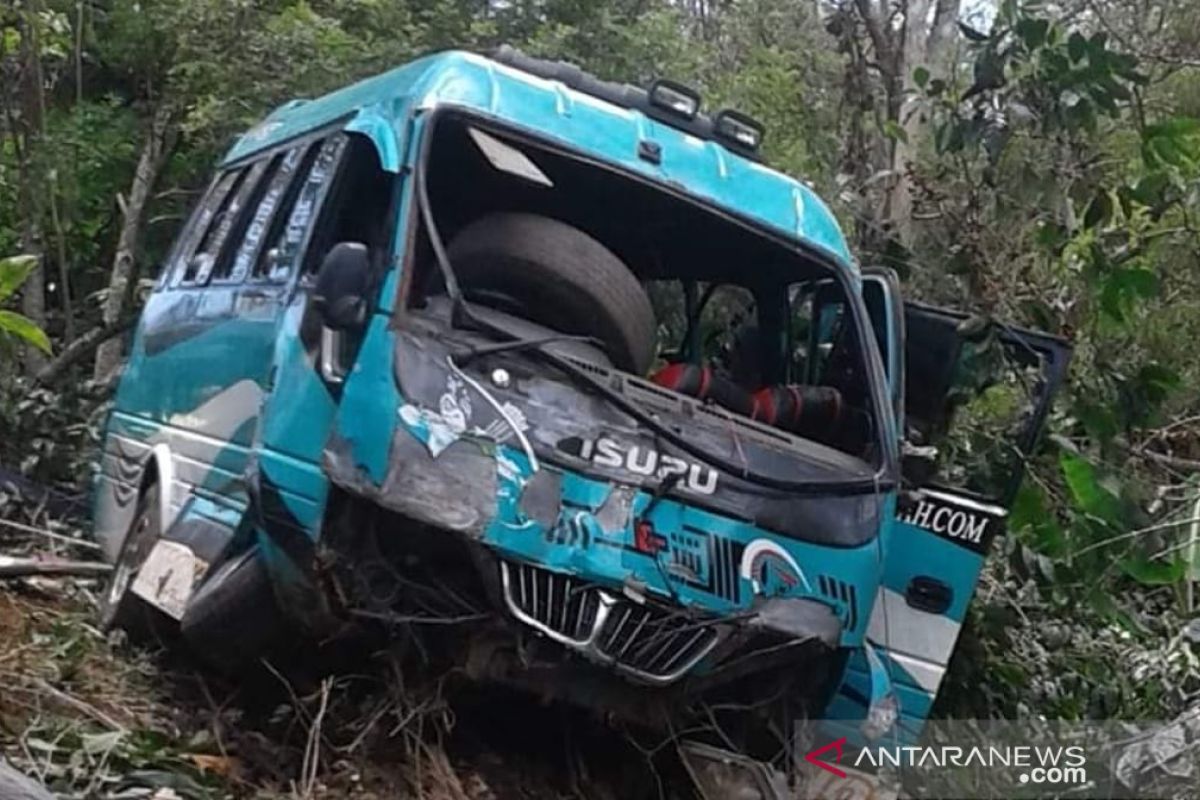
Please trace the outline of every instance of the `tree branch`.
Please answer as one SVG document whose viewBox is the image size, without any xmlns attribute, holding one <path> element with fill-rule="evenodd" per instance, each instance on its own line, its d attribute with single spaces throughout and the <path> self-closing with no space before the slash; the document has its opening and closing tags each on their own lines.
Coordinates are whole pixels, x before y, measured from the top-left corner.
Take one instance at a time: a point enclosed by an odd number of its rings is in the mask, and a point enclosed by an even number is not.
<svg viewBox="0 0 1200 800">
<path fill-rule="evenodd" d="M 1173 469 L 1191 472 L 1200 472 L 1200 460 L 1184 458 L 1162 453 L 1148 449 L 1145 445 L 1141 446 L 1134 446 L 1122 437 L 1117 437 L 1113 442 L 1134 457 L 1144 458 L 1157 464 Z"/>
<path fill-rule="evenodd" d="M 38 576 L 71 576 L 94 577 L 107 575 L 112 569 L 111 564 L 87 561 L 45 560 L 33 558 L 22 558 L 0 555 L 0 578 L 20 578 Z"/>
<path fill-rule="evenodd" d="M 35 381 L 43 384 L 52 382 L 62 374 L 67 368 L 85 358 L 103 343 L 126 332 L 137 319 L 137 315 L 129 315 L 108 326 L 97 326 L 73 341 L 55 358 L 40 369 L 34 376 Z"/>
<path fill-rule="evenodd" d="M 892 63 L 892 51 L 890 43 L 883 29 L 883 23 L 876 15 L 869 0 L 855 0 L 855 5 L 863 21 L 876 52 L 878 60 L 884 63 Z"/>
</svg>

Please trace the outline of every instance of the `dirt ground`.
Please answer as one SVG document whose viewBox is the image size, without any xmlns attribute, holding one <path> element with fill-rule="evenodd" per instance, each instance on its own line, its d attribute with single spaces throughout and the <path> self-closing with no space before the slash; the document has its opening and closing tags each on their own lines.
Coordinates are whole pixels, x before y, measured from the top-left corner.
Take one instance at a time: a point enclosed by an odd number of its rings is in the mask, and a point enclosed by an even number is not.
<svg viewBox="0 0 1200 800">
<path fill-rule="evenodd" d="M 560 709 L 539 707 L 533 699 L 485 689 L 448 696 L 437 676 L 404 676 L 385 653 L 366 653 L 355 669 L 299 678 L 284 665 L 268 664 L 235 680 L 208 671 L 177 642 L 153 637 L 135 646 L 120 632 L 104 635 L 93 624 L 98 579 L 36 577 L 0 581 L 0 755 L 20 771 L 39 780 L 61 798 L 204 800 L 220 798 L 428 798 L 432 800 L 549 800 L 553 798 L 630 798 L 628 791 L 612 789 L 606 777 L 646 769 L 647 760 L 637 751 L 615 745 L 602 761 L 591 757 L 604 730 L 586 733 Z M 43 545 L 0 528 L 0 553 L 44 551 Z M 667 797 L 675 793 L 648 769 L 644 797 Z M 61 556 L 78 547 L 58 544 L 51 548 Z"/>
</svg>

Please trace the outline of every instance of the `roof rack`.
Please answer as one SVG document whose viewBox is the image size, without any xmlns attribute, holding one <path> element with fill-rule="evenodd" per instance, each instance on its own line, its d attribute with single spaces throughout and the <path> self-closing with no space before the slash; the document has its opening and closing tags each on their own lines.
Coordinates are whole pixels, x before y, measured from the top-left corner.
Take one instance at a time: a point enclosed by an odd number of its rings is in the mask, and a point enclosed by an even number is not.
<svg viewBox="0 0 1200 800">
<path fill-rule="evenodd" d="M 733 137 L 719 135 L 717 121 L 725 117 L 753 123 L 749 118 L 732 111 L 722 111 L 715 118 L 697 111 L 692 117 L 682 116 L 653 103 L 649 90 L 636 86 L 602 80 L 571 62 L 534 58 L 508 45 L 503 45 L 487 54 L 492 60 L 544 79 L 557 81 L 572 89 L 624 108 L 636 110 L 655 120 L 703 139 L 717 142 L 736 154 L 757 161 L 762 159 L 757 147 L 747 147 Z"/>
</svg>

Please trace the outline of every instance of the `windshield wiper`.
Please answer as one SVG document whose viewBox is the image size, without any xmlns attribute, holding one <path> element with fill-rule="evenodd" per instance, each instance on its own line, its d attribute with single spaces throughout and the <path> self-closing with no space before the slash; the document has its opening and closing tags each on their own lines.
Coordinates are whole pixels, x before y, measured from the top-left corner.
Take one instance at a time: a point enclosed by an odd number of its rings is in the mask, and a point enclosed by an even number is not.
<svg viewBox="0 0 1200 800">
<path fill-rule="evenodd" d="M 526 349 L 602 396 L 646 428 L 676 448 L 727 474 L 768 488 L 791 493 L 813 495 L 842 494 L 875 494 L 892 489 L 895 482 L 874 477 L 824 482 L 786 480 L 751 470 L 747 465 L 738 465 L 693 443 L 617 391 L 571 361 L 541 347 L 544 341 L 521 338 L 475 315 L 469 308 L 453 270 L 433 217 L 426 181 L 428 150 L 433 137 L 426 135 L 415 171 L 415 188 L 419 210 L 439 270 L 452 303 L 451 322 L 452 327 L 469 327 L 505 340 L 487 347 L 506 349 Z"/>
<path fill-rule="evenodd" d="M 450 354 L 457 364 L 464 366 L 477 358 L 496 353 L 538 348 L 543 345 L 558 342 L 575 342 L 593 345 L 603 349 L 603 343 L 594 337 L 577 335 L 561 334 L 556 334 L 533 338 L 514 338 L 509 340 L 491 344 L 465 348 Z"/>
</svg>

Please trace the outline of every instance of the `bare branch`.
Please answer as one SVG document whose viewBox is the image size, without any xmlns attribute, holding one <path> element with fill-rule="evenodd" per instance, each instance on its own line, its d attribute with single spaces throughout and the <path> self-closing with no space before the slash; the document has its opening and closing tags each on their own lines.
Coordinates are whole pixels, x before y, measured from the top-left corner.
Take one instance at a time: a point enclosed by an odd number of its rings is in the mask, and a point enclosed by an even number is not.
<svg viewBox="0 0 1200 800">
<path fill-rule="evenodd" d="M 0 578 L 16 578 L 38 576 L 72 576 L 95 577 L 106 575 L 111 572 L 112 566 L 105 563 L 56 560 L 44 560 L 32 558 L 19 558 L 0 555 Z"/>
<path fill-rule="evenodd" d="M 103 343 L 126 332 L 137 319 L 136 315 L 130 315 L 111 325 L 95 327 L 72 342 L 54 359 L 45 365 L 35 374 L 34 379 L 40 383 L 50 383 L 60 376 L 67 368 L 88 356 Z"/>
</svg>

